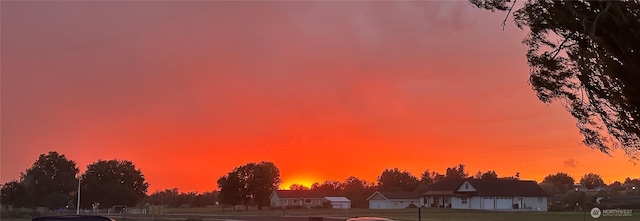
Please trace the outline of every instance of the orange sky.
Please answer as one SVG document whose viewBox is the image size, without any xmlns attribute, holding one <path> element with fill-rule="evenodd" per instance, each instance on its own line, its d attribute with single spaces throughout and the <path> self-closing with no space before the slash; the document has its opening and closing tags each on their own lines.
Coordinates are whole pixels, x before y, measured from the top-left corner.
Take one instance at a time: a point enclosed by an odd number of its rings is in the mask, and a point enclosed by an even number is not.
<svg viewBox="0 0 640 221">
<path fill-rule="evenodd" d="M 1 2 L 1 102 L 1 183 L 15 179 L 43 153 L 55 150 L 76 161 L 81 170 L 98 159 L 124 159 L 133 161 L 142 171 L 151 185 L 150 192 L 176 187 L 183 191 L 209 191 L 217 188 L 215 180 L 235 167 L 251 162 L 273 161 L 280 169 L 284 185 L 346 179 L 350 175 L 373 182 L 383 170 L 396 167 L 418 175 L 426 169 L 440 172 L 463 162 L 471 173 L 493 169 L 501 176 L 511 176 L 519 172 L 522 178 L 540 181 L 546 175 L 560 171 L 567 172 L 577 179 L 585 173 L 594 172 L 602 175 L 607 183 L 627 177 L 640 177 L 639 169 L 620 152 L 610 157 L 580 145 L 581 139 L 572 117 L 558 104 L 547 105 L 538 101 L 529 84 L 524 45 L 520 43 L 526 33 L 511 24 L 503 32 L 499 26 L 505 14 L 494 14 L 473 8 L 465 1 L 413 2 L 135 2 Z"/>
</svg>

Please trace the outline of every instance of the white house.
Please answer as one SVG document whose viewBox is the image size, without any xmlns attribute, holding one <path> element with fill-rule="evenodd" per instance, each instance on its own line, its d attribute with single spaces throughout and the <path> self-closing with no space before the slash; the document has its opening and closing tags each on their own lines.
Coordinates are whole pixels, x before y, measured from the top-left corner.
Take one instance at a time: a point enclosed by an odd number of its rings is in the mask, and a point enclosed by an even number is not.
<svg viewBox="0 0 640 221">
<path fill-rule="evenodd" d="M 351 208 L 351 202 L 348 198 L 344 197 L 324 197 L 326 200 L 331 206 L 331 208 L 336 209 L 347 209 Z"/>
<path fill-rule="evenodd" d="M 547 211 L 547 198 L 548 194 L 534 181 L 508 180 L 501 179 L 469 179 L 461 181 L 458 185 L 455 185 L 454 191 L 450 191 L 451 187 L 447 191 L 439 190 L 430 190 L 423 195 L 427 200 L 427 206 L 449 207 L 455 209 L 505 210 L 532 211 Z M 444 198 L 442 202 L 437 200 Z M 450 184 L 456 183 L 452 181 Z"/>
<path fill-rule="evenodd" d="M 400 209 L 409 207 L 413 205 L 414 206 L 419 207 L 423 205 L 422 197 L 418 193 L 414 192 L 407 192 L 375 191 L 368 199 L 370 209 Z"/>
</svg>

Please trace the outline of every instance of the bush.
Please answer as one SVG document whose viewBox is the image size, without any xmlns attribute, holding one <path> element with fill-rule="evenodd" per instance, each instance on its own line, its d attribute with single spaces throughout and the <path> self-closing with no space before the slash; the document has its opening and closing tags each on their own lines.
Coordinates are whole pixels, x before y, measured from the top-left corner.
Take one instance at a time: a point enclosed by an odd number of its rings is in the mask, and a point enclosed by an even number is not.
<svg viewBox="0 0 640 221">
<path fill-rule="evenodd" d="M 569 209 L 567 206 L 559 203 L 555 203 L 550 206 L 549 207 L 549 211 L 554 211 L 558 212 L 563 211 L 569 211 L 575 209 L 573 208 Z"/>
<path fill-rule="evenodd" d="M 35 217 L 42 216 L 43 215 L 39 212 L 34 210 L 28 209 L 30 210 L 18 209 L 8 210 L 2 209 L 1 214 L 0 212 L 0 217 L 4 219 L 14 218 L 25 219 L 30 219 Z"/>
</svg>

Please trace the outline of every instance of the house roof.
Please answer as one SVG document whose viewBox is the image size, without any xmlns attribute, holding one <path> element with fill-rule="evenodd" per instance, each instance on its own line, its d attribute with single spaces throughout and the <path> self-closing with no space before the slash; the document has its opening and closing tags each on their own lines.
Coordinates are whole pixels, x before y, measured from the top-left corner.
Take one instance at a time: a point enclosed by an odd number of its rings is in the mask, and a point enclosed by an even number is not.
<svg viewBox="0 0 640 221">
<path fill-rule="evenodd" d="M 374 195 L 376 194 L 380 194 L 381 195 L 387 199 L 416 199 L 420 198 L 420 194 L 416 193 L 417 192 L 397 191 L 376 191 L 370 198 Z"/>
<path fill-rule="evenodd" d="M 542 188 L 541 189 L 535 181 L 512 180 L 500 179 L 467 179 L 468 182 L 477 190 L 474 195 L 485 196 L 494 196 L 498 197 L 507 196 L 547 196 L 550 194 L 546 193 Z"/>
<path fill-rule="evenodd" d="M 456 195 L 456 193 L 455 193 L 459 186 L 463 183 L 464 179 L 456 179 L 446 178 L 442 180 L 430 185 L 427 189 L 427 191 L 422 195 L 435 196 L 439 196 Z"/>
<path fill-rule="evenodd" d="M 464 179 L 446 178 L 442 180 L 435 183 L 431 185 L 426 189 L 429 191 L 456 191 L 461 184 L 465 181 Z"/>
<path fill-rule="evenodd" d="M 443 196 L 454 195 L 455 193 L 455 191 L 451 191 L 448 190 L 444 191 L 428 191 L 422 195 L 431 196 Z"/>
<path fill-rule="evenodd" d="M 276 190 L 275 193 L 276 194 L 281 198 L 296 198 L 294 199 L 303 198 L 322 198 L 326 197 L 322 193 L 318 191 L 306 190 Z"/>
<path fill-rule="evenodd" d="M 348 198 L 344 197 L 323 197 L 329 201 L 334 202 L 350 202 L 350 200 Z"/>
</svg>

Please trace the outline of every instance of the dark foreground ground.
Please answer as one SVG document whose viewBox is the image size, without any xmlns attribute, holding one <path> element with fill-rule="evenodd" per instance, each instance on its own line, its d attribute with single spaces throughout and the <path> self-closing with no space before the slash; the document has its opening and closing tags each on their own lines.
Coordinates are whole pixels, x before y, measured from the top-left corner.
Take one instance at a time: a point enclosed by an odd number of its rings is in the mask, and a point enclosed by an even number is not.
<svg viewBox="0 0 640 221">
<path fill-rule="evenodd" d="M 119 214 L 96 214 L 113 218 L 119 221 L 318 221 L 312 217 L 321 217 L 323 221 L 344 221 L 349 218 L 354 217 L 371 216 L 384 217 L 399 221 L 640 221 L 640 211 L 635 211 L 629 216 L 621 217 L 605 216 L 597 218 L 591 217 L 589 213 L 584 212 L 516 212 L 504 211 L 500 212 L 494 211 L 457 210 L 445 209 L 423 209 L 421 213 L 416 209 L 384 210 L 357 209 L 339 210 L 332 209 L 322 210 L 310 210 L 280 211 L 274 210 L 252 211 L 218 211 L 208 208 L 189 208 L 187 209 L 173 209 L 166 215 L 157 216 L 147 215 Z M 4 216 L 0 221 L 30 221 L 30 217 L 13 216 L 17 218 L 11 218 Z"/>
<path fill-rule="evenodd" d="M 196 214 L 192 215 L 167 215 L 159 216 L 137 215 L 129 215 L 125 216 L 115 215 L 105 215 L 105 216 L 113 218 L 119 221 L 174 221 L 178 220 L 193 221 L 320 221 L 317 219 L 322 219 L 322 221 L 344 221 L 349 217 L 339 218 L 335 217 L 295 216 L 261 216 L 257 215 L 245 216 L 231 216 L 215 215 Z"/>
</svg>

